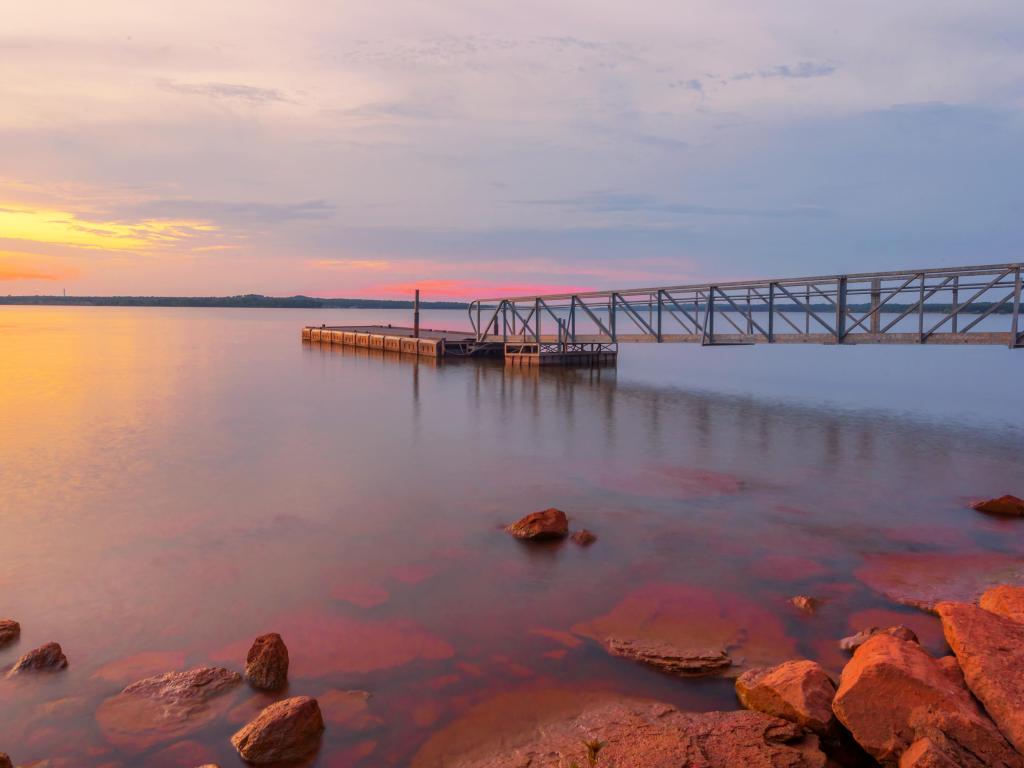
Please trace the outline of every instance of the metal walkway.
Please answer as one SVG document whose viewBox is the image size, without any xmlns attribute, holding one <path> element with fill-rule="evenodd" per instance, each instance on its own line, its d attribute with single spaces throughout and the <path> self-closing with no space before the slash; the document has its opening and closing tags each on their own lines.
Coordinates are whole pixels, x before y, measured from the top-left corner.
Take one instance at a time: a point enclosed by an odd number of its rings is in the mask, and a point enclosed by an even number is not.
<svg viewBox="0 0 1024 768">
<path fill-rule="evenodd" d="M 530 344 L 541 350 L 558 351 L 581 345 L 611 345 L 625 342 L 698 343 L 706 346 L 766 343 L 862 344 L 867 343 L 924 344 L 985 344 L 1024 348 L 1024 328 L 1021 321 L 1023 263 L 780 279 L 474 300 L 469 307 L 469 317 L 478 341 Z"/>
</svg>

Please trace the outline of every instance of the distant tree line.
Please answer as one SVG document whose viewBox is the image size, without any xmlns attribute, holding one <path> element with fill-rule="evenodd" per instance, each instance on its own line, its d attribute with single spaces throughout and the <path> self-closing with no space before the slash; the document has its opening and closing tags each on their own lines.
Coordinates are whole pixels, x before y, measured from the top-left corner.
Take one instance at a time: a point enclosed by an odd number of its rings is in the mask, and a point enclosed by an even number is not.
<svg viewBox="0 0 1024 768">
<path fill-rule="evenodd" d="M 0 296 L 0 304 L 13 305 L 119 306 L 140 307 L 219 307 L 242 308 L 303 308 L 318 309 L 341 308 L 386 309 L 412 309 L 413 301 L 343 298 L 319 298 L 303 296 L 281 297 L 271 297 L 255 294 L 237 296 L 219 297 L 112 296 Z M 420 302 L 422 309 L 465 309 L 469 305 L 459 302 L 437 301 Z"/>
</svg>

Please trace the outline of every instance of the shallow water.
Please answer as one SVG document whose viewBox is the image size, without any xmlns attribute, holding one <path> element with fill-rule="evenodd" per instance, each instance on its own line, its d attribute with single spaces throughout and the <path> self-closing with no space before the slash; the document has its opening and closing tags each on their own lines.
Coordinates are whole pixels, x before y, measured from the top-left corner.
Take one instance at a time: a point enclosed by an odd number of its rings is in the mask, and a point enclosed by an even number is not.
<svg viewBox="0 0 1024 768">
<path fill-rule="evenodd" d="M 617 370 L 517 372 L 484 362 L 441 363 L 299 342 L 299 328 L 306 323 L 407 322 L 406 312 L 358 311 L 0 307 L 0 615 L 21 621 L 21 640 L 0 650 L 0 667 L 50 639 L 61 643 L 71 663 L 65 672 L 0 683 L 0 748 L 19 762 L 67 756 L 73 765 L 237 765 L 228 737 L 267 700 L 239 688 L 230 712 L 185 737 L 143 745 L 111 743 L 94 714 L 101 703 L 137 677 L 214 662 L 241 671 L 249 642 L 260 632 L 280 631 L 292 654 L 290 695 L 370 690 L 369 710 L 359 722 L 328 723 L 316 765 L 407 765 L 428 740 L 474 706 L 504 692 L 601 689 L 659 698 L 689 709 L 734 708 L 730 679 L 672 679 L 605 653 L 589 631 L 599 617 L 628 625 L 630 600 L 667 599 L 684 624 L 711 614 L 739 623 L 751 640 L 740 657 L 808 656 L 837 672 L 844 661 L 834 642 L 860 625 L 904 619 L 936 653 L 944 650 L 932 618 L 874 592 L 863 569 L 890 553 L 943 560 L 1024 554 L 1024 526 L 981 516 L 965 507 L 973 498 L 1024 492 L 1024 352 L 1000 348 L 624 346 Z M 600 537 L 594 546 L 523 546 L 500 531 L 501 523 L 555 505 Z M 816 616 L 803 616 L 785 601 L 800 592 L 828 600 Z M 467 327 L 462 312 L 428 312 L 424 325 Z"/>
</svg>

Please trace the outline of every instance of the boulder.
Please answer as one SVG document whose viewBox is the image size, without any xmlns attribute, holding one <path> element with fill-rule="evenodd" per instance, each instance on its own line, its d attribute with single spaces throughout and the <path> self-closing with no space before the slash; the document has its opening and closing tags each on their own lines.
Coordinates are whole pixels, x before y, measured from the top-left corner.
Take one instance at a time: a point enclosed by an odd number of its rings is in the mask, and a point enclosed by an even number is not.
<svg viewBox="0 0 1024 768">
<path fill-rule="evenodd" d="M 805 595 L 798 595 L 791 598 L 789 601 L 793 606 L 805 613 L 812 614 L 816 612 L 819 607 L 823 604 L 823 600 Z"/>
<path fill-rule="evenodd" d="M 286 686 L 289 661 L 288 651 L 280 635 L 276 633 L 269 633 L 257 637 L 248 652 L 246 660 L 245 676 L 252 686 L 258 689 L 274 691 Z"/>
<path fill-rule="evenodd" d="M 832 709 L 832 701 L 836 691 L 836 685 L 820 665 L 813 661 L 803 660 L 799 661 L 788 661 L 774 667 L 748 670 L 736 680 L 735 687 L 740 702 L 744 707 L 796 723 L 821 736 L 825 736 L 835 731 L 835 719 Z"/>
<path fill-rule="evenodd" d="M 553 507 L 545 510 L 529 514 L 504 529 L 517 538 L 528 540 L 541 540 L 560 539 L 568 536 L 568 521 L 564 512 Z"/>
<path fill-rule="evenodd" d="M 940 667 L 945 673 L 949 679 L 960 687 L 967 688 L 963 673 L 955 656 L 948 655 L 939 657 L 936 660 Z"/>
<path fill-rule="evenodd" d="M 807 768 L 824 766 L 827 760 L 818 746 L 818 738 L 793 723 L 757 712 L 745 711 L 686 713 L 664 703 L 565 692 L 556 712 L 537 716 L 534 692 L 505 695 L 475 708 L 451 725 L 434 735 L 412 759 L 411 768 L 559 768 L 574 764 L 588 766 L 588 743 L 601 742 L 596 765 L 651 768 L 735 768 Z M 540 707 L 551 705 L 549 694 L 540 699 Z"/>
<path fill-rule="evenodd" d="M 231 742 L 244 760 L 257 764 L 267 764 L 279 762 L 301 760 L 313 754 L 319 747 L 321 733 L 324 729 L 323 717 L 316 699 L 306 696 L 299 696 L 276 702 L 265 709 L 253 720 L 232 736 Z"/>
<path fill-rule="evenodd" d="M 581 529 L 572 533 L 571 540 L 576 544 L 584 547 L 588 546 L 597 541 L 597 535 L 586 529 Z"/>
<path fill-rule="evenodd" d="M 12 676 L 29 671 L 59 670 L 67 667 L 68 661 L 59 644 L 52 641 L 27 653 L 20 658 L 9 671 L 8 676 Z"/>
<path fill-rule="evenodd" d="M 881 632 L 869 638 L 856 652 L 843 671 L 833 705 L 836 716 L 865 751 L 884 765 L 895 765 L 919 739 L 930 738 L 934 745 L 926 750 L 930 755 L 936 750 L 962 768 L 1024 768 L 1024 758 L 1017 754 L 988 717 L 980 709 L 967 690 L 952 681 L 942 667 L 917 644 Z"/>
<path fill-rule="evenodd" d="M 980 598 L 980 605 L 983 609 L 1020 623 L 1024 623 L 1024 587 L 1006 584 L 993 587 L 985 591 Z"/>
<path fill-rule="evenodd" d="M 172 672 L 140 680 L 128 686 L 120 693 L 104 701 L 96 712 L 96 719 L 105 737 L 115 745 L 143 749 L 161 742 L 181 737 L 201 728 L 226 711 L 231 705 L 232 697 L 226 696 L 243 680 L 238 673 L 219 667 L 199 667 L 181 672 Z"/>
<path fill-rule="evenodd" d="M 633 659 L 657 668 L 666 673 L 682 676 L 698 676 L 715 674 L 730 667 L 733 661 L 725 650 L 713 648 L 700 649 L 693 647 L 681 647 L 668 642 L 651 639 L 623 639 L 611 637 L 605 640 L 605 646 L 612 655 Z"/>
<path fill-rule="evenodd" d="M 1011 495 L 1005 495 L 997 498 L 977 502 L 971 505 L 974 510 L 989 514 L 1003 516 L 1024 516 L 1024 499 Z"/>
<path fill-rule="evenodd" d="M 20 624 L 12 619 L 0 619 L 0 648 L 19 637 L 20 633 Z"/>
<path fill-rule="evenodd" d="M 963 603 L 940 603 L 937 607 L 947 640 L 956 657 L 968 687 L 981 703 L 1002 732 L 1019 752 L 1024 753 L 1024 625 L 976 606 Z"/>
<path fill-rule="evenodd" d="M 841 649 L 851 652 L 855 652 L 869 638 L 877 634 L 887 634 L 909 642 L 919 643 L 916 633 L 904 626 L 900 625 L 882 629 L 878 627 L 869 627 L 858 632 L 854 635 L 843 638 L 838 642 Z"/>
<path fill-rule="evenodd" d="M 942 745 L 932 738 L 924 737 L 913 743 L 901 756 L 898 764 L 900 768 L 960 768 L 949 754 L 956 750 L 951 750 L 948 744 Z"/>
</svg>

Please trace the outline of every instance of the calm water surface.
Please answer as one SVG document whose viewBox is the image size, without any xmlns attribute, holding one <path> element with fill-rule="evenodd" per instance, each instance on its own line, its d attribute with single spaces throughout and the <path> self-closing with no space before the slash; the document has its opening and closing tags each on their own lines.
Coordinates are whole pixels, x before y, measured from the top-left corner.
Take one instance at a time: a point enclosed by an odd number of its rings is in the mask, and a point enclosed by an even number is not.
<svg viewBox="0 0 1024 768">
<path fill-rule="evenodd" d="M 291 695 L 360 689 L 373 693 L 362 720 L 328 723 L 317 766 L 408 766 L 425 743 L 475 705 L 510 691 L 603 689 L 659 698 L 689 709 L 734 708 L 731 681 L 672 679 L 608 655 L 588 637 L 561 635 L 607 613 L 631 593 L 680 589 L 698 605 L 747 615 L 746 632 L 838 670 L 843 661 L 834 644 L 862 617 L 923 618 L 874 592 L 855 575 L 868 557 L 889 553 L 1024 553 L 1021 528 L 964 509 L 973 497 L 1024 492 L 1024 353 L 999 348 L 626 346 L 617 370 L 513 372 L 491 364 L 433 362 L 300 343 L 299 330 L 306 323 L 407 322 L 407 312 L 0 307 L 0 615 L 21 621 L 21 641 L 0 651 L 0 668 L 47 640 L 60 641 L 71 663 L 65 672 L 0 683 L 0 747 L 19 763 L 65 756 L 71 765 L 241 765 L 227 738 L 268 701 L 240 688 L 229 711 L 188 736 L 147 744 L 111 743 L 94 716 L 99 705 L 135 678 L 212 662 L 241 670 L 249 642 L 263 631 L 281 632 L 292 654 Z M 501 523 L 553 505 L 601 537 L 594 546 L 525 547 L 500 531 Z M 798 592 L 829 598 L 817 616 L 801 616 L 785 600 Z M 463 313 L 427 312 L 424 325 L 467 327 Z"/>
</svg>

